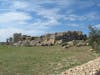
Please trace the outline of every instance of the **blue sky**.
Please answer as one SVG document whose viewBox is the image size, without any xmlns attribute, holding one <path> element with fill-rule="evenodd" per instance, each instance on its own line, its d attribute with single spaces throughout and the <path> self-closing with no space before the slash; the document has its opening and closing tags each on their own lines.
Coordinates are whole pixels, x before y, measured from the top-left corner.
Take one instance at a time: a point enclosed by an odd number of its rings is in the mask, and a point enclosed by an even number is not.
<svg viewBox="0 0 100 75">
<path fill-rule="evenodd" d="M 33 36 L 40 35 L 47 33 L 60 32 L 71 30 L 80 30 L 87 34 L 88 34 L 88 25 L 94 25 L 94 27 L 96 27 L 100 29 L 100 0 L 0 0 L 0 41 L 4 41 L 9 37 L 13 35 L 11 34 L 18 32 L 16 33 L 21 33 L 31 35 Z"/>
</svg>

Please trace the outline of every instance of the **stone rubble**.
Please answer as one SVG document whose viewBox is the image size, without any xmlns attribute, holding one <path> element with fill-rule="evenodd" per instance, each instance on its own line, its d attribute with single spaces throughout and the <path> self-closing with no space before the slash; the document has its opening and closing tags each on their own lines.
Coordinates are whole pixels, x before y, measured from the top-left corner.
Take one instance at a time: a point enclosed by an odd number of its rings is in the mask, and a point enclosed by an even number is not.
<svg viewBox="0 0 100 75">
<path fill-rule="evenodd" d="M 83 65 L 72 68 L 69 68 L 71 69 L 64 71 L 66 72 L 62 72 L 62 73 L 58 75 L 100 75 L 100 74 L 97 74 L 97 72 L 100 72 L 100 57 L 96 59 L 88 62 L 89 63 L 83 64 Z"/>
</svg>

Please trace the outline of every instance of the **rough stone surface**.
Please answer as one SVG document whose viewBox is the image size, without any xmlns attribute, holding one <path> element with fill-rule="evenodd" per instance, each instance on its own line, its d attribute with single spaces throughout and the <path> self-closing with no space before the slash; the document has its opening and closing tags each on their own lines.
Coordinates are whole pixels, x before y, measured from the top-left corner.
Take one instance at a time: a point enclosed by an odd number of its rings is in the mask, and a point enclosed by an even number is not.
<svg viewBox="0 0 100 75">
<path fill-rule="evenodd" d="M 64 42 L 68 42 L 69 42 L 69 44 L 72 45 L 73 45 L 73 42 L 70 42 L 68 41 L 77 40 L 86 40 L 86 38 L 87 38 L 85 34 L 84 34 L 80 31 L 69 31 L 67 32 L 61 32 L 49 34 L 46 34 L 42 36 L 38 37 L 33 36 L 23 35 L 20 33 L 15 33 L 13 36 L 13 37 L 8 38 L 6 43 L 9 45 L 15 45 L 15 44 L 19 46 L 32 46 L 37 45 L 35 46 L 40 45 L 41 45 L 41 44 L 49 46 L 52 45 L 60 44 Z M 21 41 L 20 43 L 18 42 Z"/>
<path fill-rule="evenodd" d="M 69 68 L 71 69 L 64 71 L 66 72 L 62 72 L 62 73 L 58 75 L 96 75 L 100 75 L 100 74 L 99 72 L 100 72 L 100 57 L 96 59 L 88 62 L 89 63 L 83 64 L 83 65 L 72 68 Z M 98 73 L 99 73 L 99 74 L 96 74 Z"/>
</svg>

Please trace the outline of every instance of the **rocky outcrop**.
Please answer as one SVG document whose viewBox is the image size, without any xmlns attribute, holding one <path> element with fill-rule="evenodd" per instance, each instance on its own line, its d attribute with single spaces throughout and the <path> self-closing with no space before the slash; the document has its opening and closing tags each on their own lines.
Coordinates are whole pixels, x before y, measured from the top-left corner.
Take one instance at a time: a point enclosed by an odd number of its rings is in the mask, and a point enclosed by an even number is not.
<svg viewBox="0 0 100 75">
<path fill-rule="evenodd" d="M 69 68 L 71 69 L 64 71 L 66 72 L 62 72 L 62 73 L 58 75 L 100 75 L 100 57 L 96 59 L 88 62 L 89 63 L 83 64 L 83 65 L 72 68 Z"/>
</svg>

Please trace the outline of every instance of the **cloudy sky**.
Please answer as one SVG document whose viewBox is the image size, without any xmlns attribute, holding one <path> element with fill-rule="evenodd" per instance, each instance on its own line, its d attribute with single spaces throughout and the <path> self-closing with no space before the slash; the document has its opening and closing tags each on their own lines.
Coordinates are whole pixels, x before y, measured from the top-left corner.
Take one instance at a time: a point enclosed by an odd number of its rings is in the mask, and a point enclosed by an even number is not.
<svg viewBox="0 0 100 75">
<path fill-rule="evenodd" d="M 95 26 L 96 27 L 100 29 L 100 0 L 0 0 L 0 41 L 5 41 L 6 38 L 12 36 L 13 33 L 18 32 L 16 33 L 21 33 L 31 35 L 41 35 L 47 33 L 58 32 L 70 30 L 80 30 L 87 34 L 88 32 L 88 28 L 87 28 L 90 24 Z"/>
</svg>

